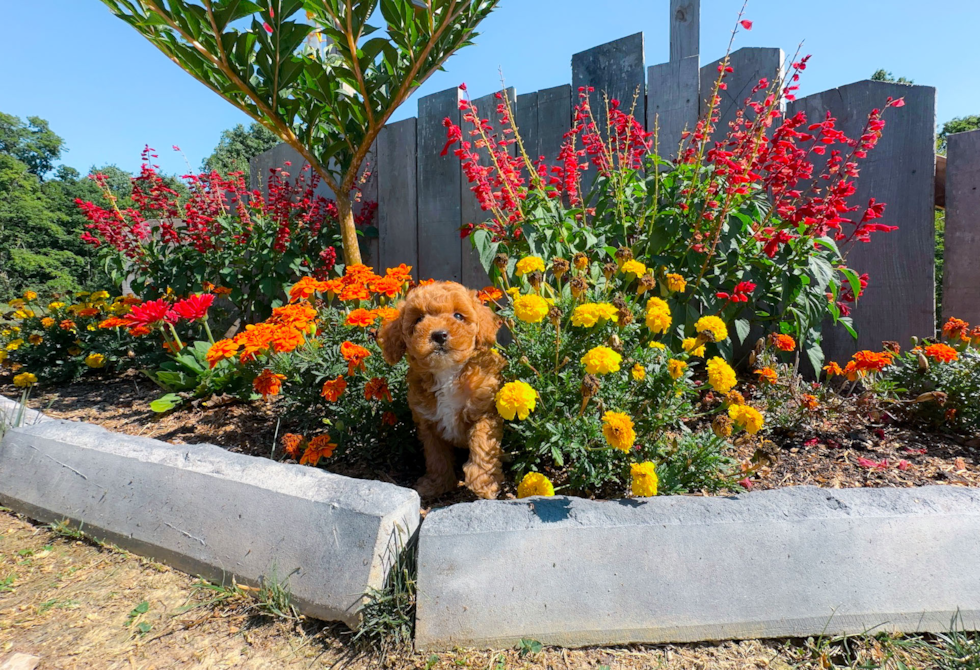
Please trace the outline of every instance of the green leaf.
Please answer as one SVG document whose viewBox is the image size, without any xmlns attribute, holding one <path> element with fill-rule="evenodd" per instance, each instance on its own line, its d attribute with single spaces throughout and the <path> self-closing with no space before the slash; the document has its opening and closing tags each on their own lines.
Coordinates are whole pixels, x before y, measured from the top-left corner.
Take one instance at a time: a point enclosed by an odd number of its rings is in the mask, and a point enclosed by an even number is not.
<svg viewBox="0 0 980 670">
<path fill-rule="evenodd" d="M 182 397 L 174 393 L 169 393 L 151 402 L 150 405 L 151 410 L 158 413 L 163 413 L 171 410 L 183 403 Z"/>
<path fill-rule="evenodd" d="M 750 322 L 746 319 L 736 319 L 734 323 L 736 333 L 739 343 L 744 343 L 750 332 L 751 328 Z"/>
</svg>

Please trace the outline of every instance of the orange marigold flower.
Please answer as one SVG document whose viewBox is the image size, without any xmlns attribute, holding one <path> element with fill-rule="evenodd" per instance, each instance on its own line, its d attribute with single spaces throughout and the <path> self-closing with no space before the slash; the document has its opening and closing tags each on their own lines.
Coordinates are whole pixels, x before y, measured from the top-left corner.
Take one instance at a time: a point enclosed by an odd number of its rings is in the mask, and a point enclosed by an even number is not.
<svg viewBox="0 0 980 670">
<path fill-rule="evenodd" d="M 355 370 L 360 369 L 366 371 L 364 360 L 371 355 L 370 351 L 349 341 L 346 341 L 341 344 L 340 351 L 343 358 L 348 364 L 348 375 L 353 375 Z"/>
<path fill-rule="evenodd" d="M 299 456 L 301 448 L 306 438 L 299 434 L 287 433 L 281 437 L 281 444 L 285 452 L 291 457 L 295 459 Z"/>
<path fill-rule="evenodd" d="M 320 287 L 321 292 L 327 293 L 330 298 L 340 292 L 345 284 L 339 279 L 326 280 L 328 281 L 321 282 Z"/>
<path fill-rule="evenodd" d="M 842 373 L 848 380 L 852 382 L 856 381 L 859 375 L 863 376 L 866 372 L 859 370 L 856 362 L 852 360 L 848 362 L 842 372 Z"/>
<path fill-rule="evenodd" d="M 969 340 L 970 338 L 968 333 L 969 329 L 969 325 L 967 322 L 952 316 L 942 327 L 943 336 L 948 339 L 956 339 Z"/>
<path fill-rule="evenodd" d="M 288 327 L 278 327 L 274 331 L 270 342 L 273 350 L 277 353 L 285 353 L 293 351 L 305 342 L 305 338 L 302 332 Z"/>
<path fill-rule="evenodd" d="M 437 281 L 434 279 L 424 279 L 426 280 L 421 280 L 415 285 L 419 287 L 433 284 Z"/>
<path fill-rule="evenodd" d="M 147 326 L 143 325 L 138 325 L 132 327 L 128 329 L 129 334 L 134 337 L 144 336 L 151 332 Z"/>
<path fill-rule="evenodd" d="M 384 295 L 390 298 L 394 298 L 401 293 L 403 285 L 403 281 L 395 277 L 385 276 L 371 279 L 368 285 L 369 290 L 379 295 Z"/>
<path fill-rule="evenodd" d="M 369 300 L 371 296 L 370 292 L 364 284 L 349 284 L 351 285 L 344 286 L 338 295 L 338 298 L 342 301 L 358 301 Z"/>
<path fill-rule="evenodd" d="M 382 424 L 392 426 L 396 425 L 397 421 L 397 416 L 393 412 L 389 411 L 385 411 L 382 415 Z"/>
<path fill-rule="evenodd" d="M 244 363 L 254 359 L 256 355 L 269 349 L 272 345 L 272 341 L 276 337 L 279 327 L 265 322 L 257 324 L 249 324 L 244 331 L 235 336 L 234 341 L 241 346 L 240 361 Z"/>
<path fill-rule="evenodd" d="M 273 309 L 273 313 L 267 321 L 267 323 L 289 327 L 298 330 L 306 330 L 311 322 L 313 322 L 317 315 L 316 309 L 307 303 L 295 303 Z"/>
<path fill-rule="evenodd" d="M 44 317 L 41 321 L 41 325 L 45 328 L 50 328 L 54 326 L 56 322 L 53 318 L 49 317 Z"/>
<path fill-rule="evenodd" d="M 60 322 L 59 327 L 64 330 L 70 330 L 75 329 L 76 325 L 72 320 L 66 319 Z"/>
<path fill-rule="evenodd" d="M 98 324 L 99 329 L 112 329 L 128 325 L 128 321 L 129 320 L 117 317 L 109 317 Z"/>
<path fill-rule="evenodd" d="M 366 400 L 386 400 L 392 403 L 392 399 L 386 379 L 374 377 L 365 384 L 364 394 Z"/>
<path fill-rule="evenodd" d="M 485 304 L 489 302 L 494 302 L 502 298 L 503 293 L 499 288 L 492 286 L 488 286 L 477 292 L 477 298 Z"/>
<path fill-rule="evenodd" d="M 374 311 L 361 308 L 359 308 L 350 312 L 345 319 L 345 324 L 350 326 L 367 327 L 374 324 L 375 320 L 377 319 L 377 315 Z"/>
<path fill-rule="evenodd" d="M 796 342 L 791 336 L 783 334 L 772 333 L 770 336 L 771 343 L 779 350 L 787 352 L 793 351 L 796 347 Z"/>
<path fill-rule="evenodd" d="M 831 362 L 822 368 L 826 372 L 828 379 L 834 376 L 838 376 L 843 375 L 843 371 L 840 367 L 836 362 Z"/>
<path fill-rule="evenodd" d="M 957 351 L 951 347 L 943 343 L 937 343 L 926 346 L 923 353 L 928 357 L 932 358 L 937 361 L 948 363 L 954 362 L 958 359 L 959 355 Z"/>
<path fill-rule="evenodd" d="M 344 277 L 366 281 L 376 276 L 372 268 L 363 264 L 352 264 L 347 266 L 346 265 Z"/>
<path fill-rule="evenodd" d="M 221 361 L 232 357 L 239 350 L 239 345 L 231 339 L 222 339 L 214 343 L 209 349 L 206 355 L 206 359 L 212 369 Z"/>
<path fill-rule="evenodd" d="M 311 439 L 299 463 L 315 466 L 321 458 L 327 458 L 331 457 L 337 445 L 332 442 L 329 434 L 323 434 L 315 437 Z"/>
<path fill-rule="evenodd" d="M 320 282 L 310 276 L 304 276 L 295 284 L 291 288 L 289 292 L 289 297 L 292 302 L 307 299 L 320 289 Z"/>
<path fill-rule="evenodd" d="M 374 310 L 375 315 L 380 319 L 382 323 L 398 318 L 399 312 L 397 309 L 389 307 L 381 307 Z"/>
<path fill-rule="evenodd" d="M 277 374 L 268 369 L 264 369 L 253 381 L 253 388 L 266 399 L 270 396 L 279 394 L 281 389 L 282 383 L 286 379 L 285 375 Z"/>
<path fill-rule="evenodd" d="M 801 405 L 809 410 L 814 411 L 818 408 L 819 404 L 818 399 L 814 396 L 810 394 L 802 394 L 801 399 Z"/>
<path fill-rule="evenodd" d="M 227 287 L 214 287 L 213 292 L 215 295 L 222 296 L 226 296 L 232 294 L 232 289 Z"/>
<path fill-rule="evenodd" d="M 403 263 L 395 268 L 388 268 L 386 271 L 386 276 L 394 278 L 404 283 L 411 280 L 411 273 L 412 267 Z"/>
<path fill-rule="evenodd" d="M 771 384 L 777 383 L 778 377 L 776 371 L 769 367 L 765 367 L 755 371 L 755 375 L 759 375 L 759 381 Z"/>
<path fill-rule="evenodd" d="M 89 308 L 84 308 L 77 311 L 77 315 L 83 317 L 89 317 L 96 316 L 100 314 L 100 310 L 94 306 Z"/>
<path fill-rule="evenodd" d="M 336 402 L 344 392 L 347 386 L 347 383 L 343 376 L 339 376 L 334 379 L 325 381 L 322 388 L 321 395 L 329 402 Z"/>
<path fill-rule="evenodd" d="M 858 371 L 862 373 L 873 372 L 879 372 L 892 363 L 894 356 L 893 352 L 874 352 L 867 350 L 863 350 L 854 354 L 853 361 Z"/>
<path fill-rule="evenodd" d="M 980 346 L 980 326 L 975 326 L 970 333 L 971 344 L 975 346 Z"/>
</svg>

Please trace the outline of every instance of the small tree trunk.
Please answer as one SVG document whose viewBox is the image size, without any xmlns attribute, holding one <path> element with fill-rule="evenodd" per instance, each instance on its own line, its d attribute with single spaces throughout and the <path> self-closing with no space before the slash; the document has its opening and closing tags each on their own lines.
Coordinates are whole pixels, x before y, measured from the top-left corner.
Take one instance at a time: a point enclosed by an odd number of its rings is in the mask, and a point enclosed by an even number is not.
<svg viewBox="0 0 980 670">
<path fill-rule="evenodd" d="M 351 198 L 345 193 L 335 195 L 342 240 L 344 264 L 348 266 L 362 263 L 354 221 Z"/>
</svg>

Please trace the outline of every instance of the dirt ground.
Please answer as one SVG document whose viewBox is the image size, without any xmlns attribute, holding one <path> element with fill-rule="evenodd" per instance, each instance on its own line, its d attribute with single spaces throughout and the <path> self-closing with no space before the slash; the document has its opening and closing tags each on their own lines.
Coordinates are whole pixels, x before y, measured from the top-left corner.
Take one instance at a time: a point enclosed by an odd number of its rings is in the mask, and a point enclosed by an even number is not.
<svg viewBox="0 0 980 670">
<path fill-rule="evenodd" d="M 468 668 L 476 670 L 638 670 L 652 668 L 667 670 L 782 670 L 848 667 L 901 667 L 886 664 L 893 657 L 894 643 L 873 638 L 827 641 L 786 641 L 758 640 L 712 644 L 642 646 L 569 650 L 549 648 L 522 656 L 518 650 L 459 650 L 437 654 L 415 653 L 408 649 L 395 650 L 382 659 L 374 651 L 357 651 L 347 627 L 302 618 L 291 621 L 249 614 L 250 597 L 242 595 L 217 604 L 198 579 L 112 547 L 100 546 L 54 531 L 6 511 L 0 511 L 0 667 L 5 657 L 18 652 L 42 657 L 39 668 L 161 670 L 172 668 L 232 669 L 329 668 L 412 670 L 444 670 Z M 905 662 L 909 668 L 936 668 L 920 648 L 916 653 L 923 664 Z"/>
</svg>

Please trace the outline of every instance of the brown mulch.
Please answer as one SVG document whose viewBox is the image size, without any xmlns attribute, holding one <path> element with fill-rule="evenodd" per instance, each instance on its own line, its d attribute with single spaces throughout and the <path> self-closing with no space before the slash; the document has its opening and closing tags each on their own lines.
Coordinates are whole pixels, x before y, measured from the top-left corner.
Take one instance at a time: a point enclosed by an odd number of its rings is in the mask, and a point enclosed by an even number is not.
<svg viewBox="0 0 980 670">
<path fill-rule="evenodd" d="M 776 430 L 767 438 L 745 437 L 736 441 L 734 454 L 747 477 L 742 481 L 753 490 L 805 485 L 833 488 L 874 487 L 909 487 L 929 485 L 980 486 L 980 440 L 929 432 L 904 424 L 886 412 L 877 412 L 877 423 L 856 412 L 841 411 L 823 417 L 815 416 L 802 430 Z M 241 403 L 231 398 L 215 398 L 160 415 L 150 410 L 149 403 L 162 393 L 150 380 L 133 370 L 122 375 L 91 378 L 55 388 L 35 388 L 28 405 L 56 418 L 94 423 L 121 433 L 154 438 L 176 444 L 212 443 L 234 452 L 282 460 L 283 455 L 275 437 L 289 430 L 278 424 L 271 408 L 263 403 Z M 421 473 L 417 470 L 391 471 L 355 458 L 334 459 L 326 466 L 333 472 L 353 477 L 377 479 L 409 487 Z M 475 499 L 465 488 L 424 503 L 428 507 L 438 507 Z M 10 385 L 0 387 L 1 394 L 18 399 L 20 390 Z M 509 484 L 501 497 L 513 497 L 513 486 Z"/>
</svg>

